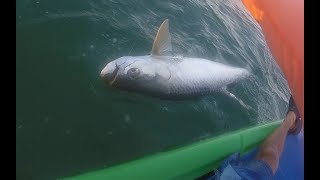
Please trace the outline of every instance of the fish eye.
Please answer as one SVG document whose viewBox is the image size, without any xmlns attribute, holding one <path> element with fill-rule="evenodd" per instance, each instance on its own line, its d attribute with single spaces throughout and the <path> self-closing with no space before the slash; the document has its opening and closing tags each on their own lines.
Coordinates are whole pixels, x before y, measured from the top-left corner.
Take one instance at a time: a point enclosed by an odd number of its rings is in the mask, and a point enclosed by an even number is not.
<svg viewBox="0 0 320 180">
<path fill-rule="evenodd" d="M 134 79 L 137 78 L 140 73 L 140 70 L 137 68 L 132 68 L 128 70 L 128 74 L 130 78 Z"/>
</svg>

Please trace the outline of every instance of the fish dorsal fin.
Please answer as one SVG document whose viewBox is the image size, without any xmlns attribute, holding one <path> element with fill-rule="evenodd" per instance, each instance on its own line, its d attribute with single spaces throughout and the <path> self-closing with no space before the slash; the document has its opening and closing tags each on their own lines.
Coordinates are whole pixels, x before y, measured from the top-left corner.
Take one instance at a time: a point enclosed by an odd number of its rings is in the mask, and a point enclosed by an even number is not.
<svg viewBox="0 0 320 180">
<path fill-rule="evenodd" d="M 157 56 L 163 55 L 164 52 L 167 52 L 172 50 L 171 40 L 171 36 L 169 30 L 169 23 L 167 18 L 160 26 L 153 44 L 151 55 L 159 55 Z"/>
</svg>

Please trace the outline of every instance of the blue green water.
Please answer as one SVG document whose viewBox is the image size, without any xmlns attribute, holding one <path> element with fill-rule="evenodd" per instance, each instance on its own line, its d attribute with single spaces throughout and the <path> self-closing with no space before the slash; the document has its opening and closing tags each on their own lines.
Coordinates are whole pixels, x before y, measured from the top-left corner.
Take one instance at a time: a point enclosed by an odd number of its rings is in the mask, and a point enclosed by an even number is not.
<svg viewBox="0 0 320 180">
<path fill-rule="evenodd" d="M 246 10 L 240 1 L 230 0 L 218 0 L 214 1 L 198 0 L 178 1 L 124 0 L 119 1 L 111 0 L 72 0 L 68 1 L 58 0 L 17 0 L 16 11 L 16 134 L 16 179 L 54 179 L 86 172 L 188 144 L 203 139 L 248 126 L 277 120 L 285 116 L 289 94 L 287 83 L 275 62 L 267 46 L 261 29 Z M 170 28 L 174 53 L 186 56 L 204 58 L 231 65 L 249 69 L 255 75 L 239 83 L 230 91 L 253 108 L 255 112 L 249 112 L 230 99 L 215 94 L 194 100 L 182 101 L 165 101 L 113 90 L 107 87 L 99 77 L 100 71 L 108 62 L 125 55 L 145 55 L 150 53 L 154 37 L 159 26 L 166 17 L 170 22 Z"/>
</svg>

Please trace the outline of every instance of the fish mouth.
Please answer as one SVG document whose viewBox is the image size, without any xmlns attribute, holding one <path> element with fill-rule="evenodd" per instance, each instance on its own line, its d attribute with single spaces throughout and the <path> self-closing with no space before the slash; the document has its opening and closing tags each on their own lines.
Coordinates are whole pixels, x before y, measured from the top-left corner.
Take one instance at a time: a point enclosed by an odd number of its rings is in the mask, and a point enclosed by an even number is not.
<svg viewBox="0 0 320 180">
<path fill-rule="evenodd" d="M 119 68 L 117 65 L 115 69 L 113 72 L 110 77 L 109 79 L 108 77 L 109 81 L 109 85 L 112 86 L 114 82 L 115 82 L 117 78 L 119 73 L 118 74 L 119 70 Z"/>
<path fill-rule="evenodd" d="M 110 85 L 111 87 L 117 79 L 119 72 L 119 66 L 115 66 L 113 72 L 112 69 L 114 68 L 108 68 L 108 65 L 101 73 L 100 75 L 102 79 L 106 81 L 106 83 Z"/>
</svg>

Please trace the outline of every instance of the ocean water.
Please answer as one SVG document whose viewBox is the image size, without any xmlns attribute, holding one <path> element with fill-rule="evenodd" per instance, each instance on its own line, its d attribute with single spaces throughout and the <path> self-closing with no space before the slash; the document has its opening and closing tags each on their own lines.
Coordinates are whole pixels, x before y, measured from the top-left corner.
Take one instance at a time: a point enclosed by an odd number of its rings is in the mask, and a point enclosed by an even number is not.
<svg viewBox="0 0 320 180">
<path fill-rule="evenodd" d="M 186 145 L 193 142 L 242 128 L 281 119 L 285 115 L 290 94 L 286 80 L 273 59 L 260 28 L 239 0 L 184 0 L 170 1 L 142 0 L 72 0 L 68 1 L 58 0 L 17 0 L 16 7 L 16 161 L 16 179 L 50 180 L 78 174 L 110 166 L 147 155 Z M 230 90 L 245 103 L 251 106 L 254 110 L 250 112 L 226 97 L 214 94 L 193 100 L 179 101 L 166 101 L 114 90 L 107 87 L 99 77 L 101 69 L 110 61 L 126 55 L 146 55 L 150 53 L 155 35 L 159 26 L 165 18 L 169 18 L 174 53 L 186 56 L 204 58 L 230 65 L 249 69 L 254 75 L 236 85 Z"/>
</svg>

